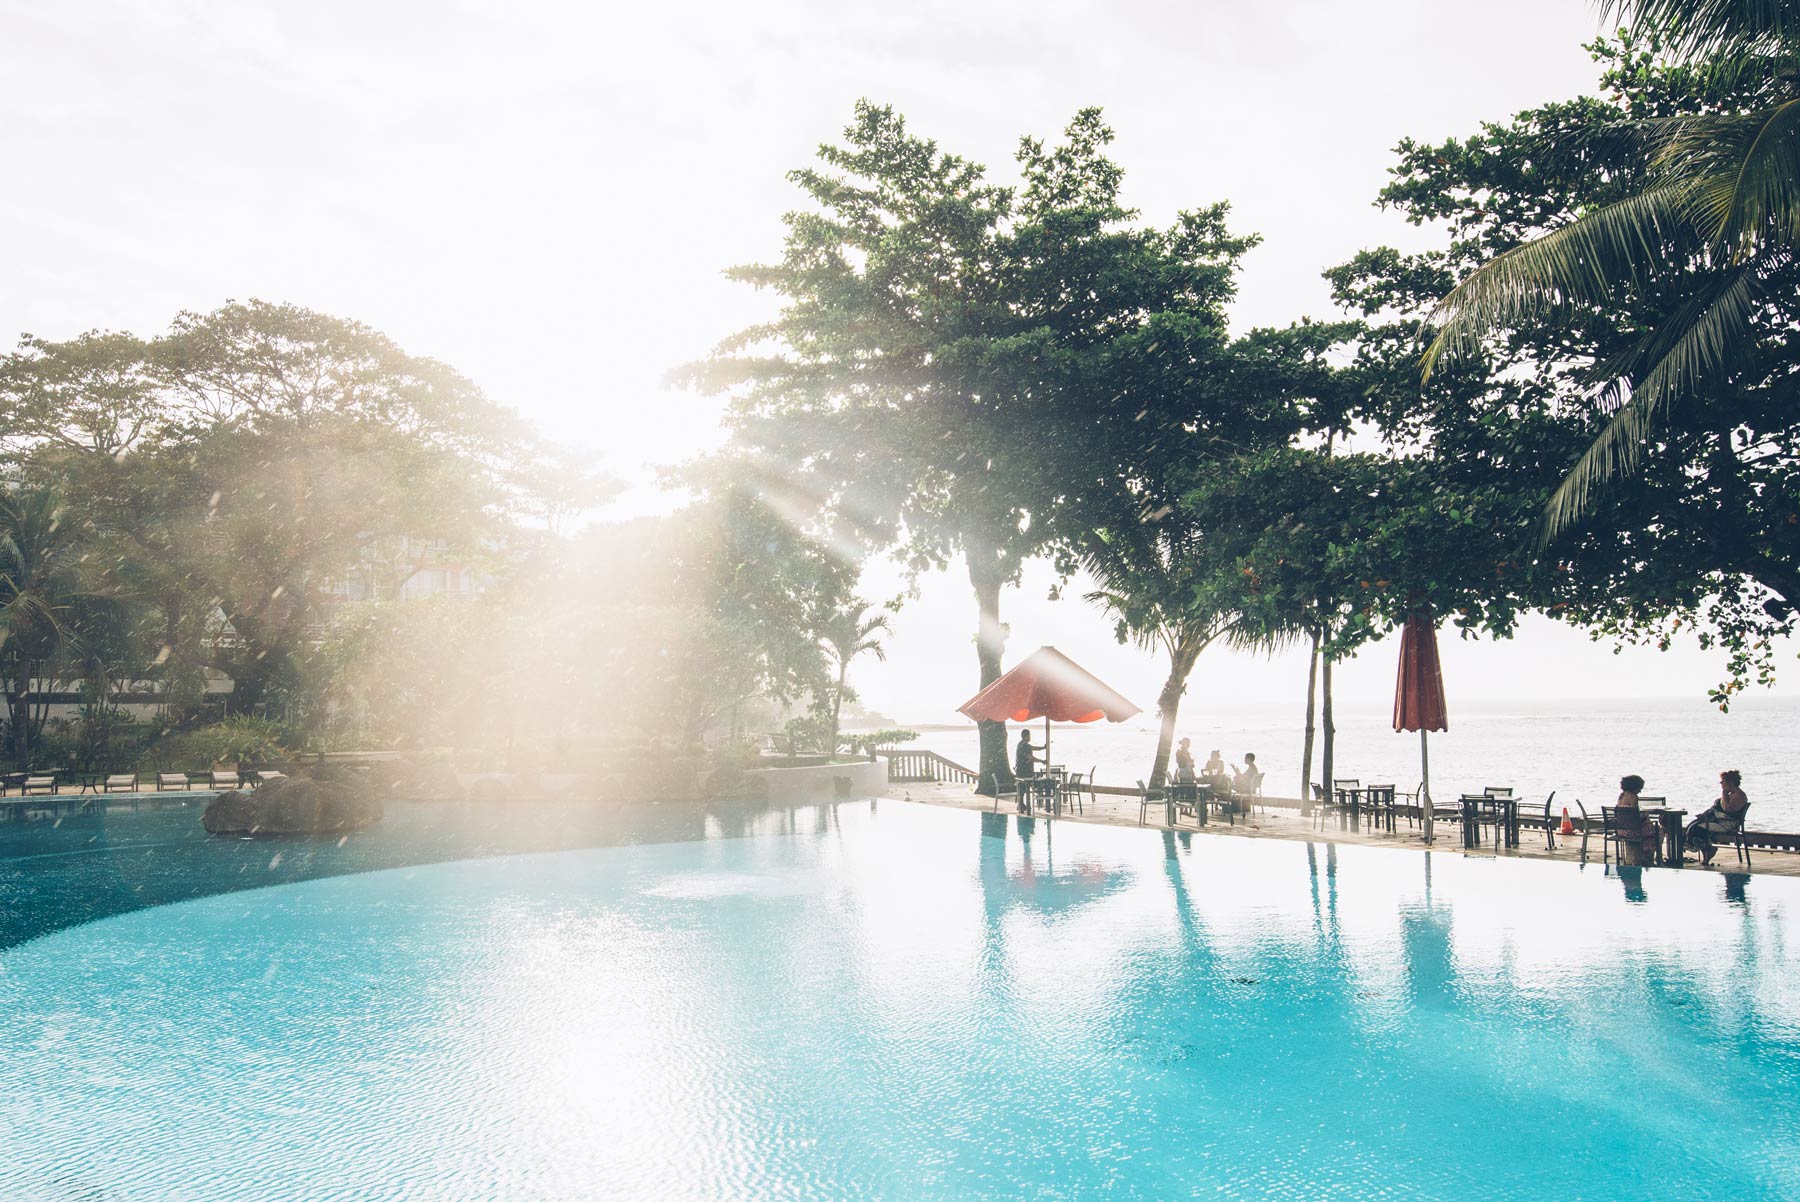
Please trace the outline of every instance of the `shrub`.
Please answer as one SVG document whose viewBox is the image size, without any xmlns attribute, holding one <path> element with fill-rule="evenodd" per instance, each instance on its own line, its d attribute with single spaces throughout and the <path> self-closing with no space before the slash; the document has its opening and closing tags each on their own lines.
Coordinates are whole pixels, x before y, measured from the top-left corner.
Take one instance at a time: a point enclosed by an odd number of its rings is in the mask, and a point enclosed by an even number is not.
<svg viewBox="0 0 1800 1202">
<path fill-rule="evenodd" d="M 284 759 L 289 751 L 279 742 L 279 726 L 270 720 L 248 716 L 234 716 L 216 724 L 164 738 L 150 748 L 139 765 L 140 769 L 148 771 L 195 768 L 213 764 Z"/>
</svg>

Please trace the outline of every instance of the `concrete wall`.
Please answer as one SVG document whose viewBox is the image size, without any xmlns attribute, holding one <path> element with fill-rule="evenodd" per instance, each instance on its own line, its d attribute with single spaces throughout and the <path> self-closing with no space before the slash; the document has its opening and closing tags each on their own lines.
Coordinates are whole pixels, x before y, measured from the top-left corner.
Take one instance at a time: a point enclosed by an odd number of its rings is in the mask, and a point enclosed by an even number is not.
<svg viewBox="0 0 1800 1202">
<path fill-rule="evenodd" d="M 840 796 L 865 797 L 880 795 L 887 787 L 887 767 L 885 761 L 878 760 L 789 768 L 762 768 L 753 770 L 756 775 L 767 780 L 769 798 L 778 801 L 824 799 Z"/>
</svg>

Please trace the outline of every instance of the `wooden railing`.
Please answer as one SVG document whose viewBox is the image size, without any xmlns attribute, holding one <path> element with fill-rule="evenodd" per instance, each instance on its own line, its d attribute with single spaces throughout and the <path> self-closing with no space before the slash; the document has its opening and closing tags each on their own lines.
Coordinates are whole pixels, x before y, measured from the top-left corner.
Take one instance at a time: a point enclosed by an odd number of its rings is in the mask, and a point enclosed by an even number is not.
<svg viewBox="0 0 1800 1202">
<path fill-rule="evenodd" d="M 946 782 L 952 783 L 973 784 L 979 779 L 977 773 L 948 759 L 937 752 L 917 750 L 878 750 L 874 753 L 887 761 L 887 779 L 891 783 Z"/>
</svg>

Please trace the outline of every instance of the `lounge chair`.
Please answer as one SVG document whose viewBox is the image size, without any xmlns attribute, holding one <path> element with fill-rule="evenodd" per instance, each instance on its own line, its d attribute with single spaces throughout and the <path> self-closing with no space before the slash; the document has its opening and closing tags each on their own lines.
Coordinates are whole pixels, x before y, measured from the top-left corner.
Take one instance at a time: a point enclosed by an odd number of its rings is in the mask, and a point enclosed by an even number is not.
<svg viewBox="0 0 1800 1202">
<path fill-rule="evenodd" d="M 217 789 L 236 789 L 240 787 L 240 780 L 239 773 L 235 770 L 214 770 L 209 773 L 211 787 Z"/>
<path fill-rule="evenodd" d="M 22 795 L 30 795 L 34 793 L 40 793 L 54 795 L 57 787 L 55 777 L 51 775 L 32 775 L 27 777 L 21 788 Z"/>
<path fill-rule="evenodd" d="M 165 789 L 185 791 L 191 787 L 188 774 L 177 772 L 164 773 L 160 772 L 156 774 L 156 788 L 159 793 Z"/>
<path fill-rule="evenodd" d="M 134 774 L 113 774 L 106 776 L 103 785 L 103 792 L 133 792 L 138 790 L 138 777 Z"/>
<path fill-rule="evenodd" d="M 287 775 L 279 770 L 269 769 L 256 771 L 250 775 L 250 782 L 254 788 L 265 784 L 287 779 Z"/>
</svg>

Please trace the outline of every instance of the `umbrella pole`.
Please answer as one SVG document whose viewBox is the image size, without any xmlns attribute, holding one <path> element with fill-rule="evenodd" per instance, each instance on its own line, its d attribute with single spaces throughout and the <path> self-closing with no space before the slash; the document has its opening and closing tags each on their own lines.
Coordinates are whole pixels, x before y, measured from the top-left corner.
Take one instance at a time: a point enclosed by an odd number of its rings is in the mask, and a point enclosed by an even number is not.
<svg viewBox="0 0 1800 1202">
<path fill-rule="evenodd" d="M 1045 719 L 1044 762 L 1046 769 L 1050 762 L 1050 750 L 1051 728 L 1050 717 L 1046 714 Z"/>
<path fill-rule="evenodd" d="M 1428 844 L 1433 842 L 1434 834 L 1433 815 L 1429 792 L 1428 732 L 1423 727 L 1420 731 L 1421 739 L 1421 754 L 1422 778 L 1419 798 L 1424 842 Z"/>
</svg>

